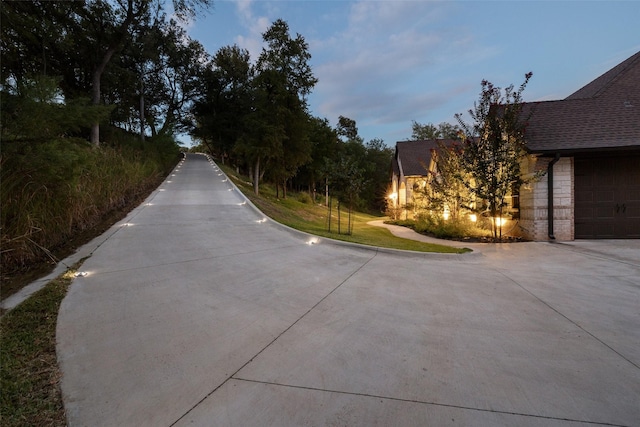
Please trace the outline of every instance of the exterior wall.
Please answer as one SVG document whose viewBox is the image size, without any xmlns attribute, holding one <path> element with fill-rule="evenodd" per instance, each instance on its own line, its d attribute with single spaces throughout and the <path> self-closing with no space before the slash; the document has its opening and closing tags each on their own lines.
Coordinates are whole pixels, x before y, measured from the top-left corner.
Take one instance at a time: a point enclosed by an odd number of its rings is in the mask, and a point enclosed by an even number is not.
<svg viewBox="0 0 640 427">
<path fill-rule="evenodd" d="M 554 237 L 560 241 L 570 241 L 574 239 L 574 163 L 572 157 L 563 157 L 553 166 L 554 178 Z M 524 237 L 532 240 L 541 241 L 550 240 L 548 236 L 548 178 L 545 173 L 538 181 L 522 187 L 520 194 L 520 231 Z M 539 158 L 534 161 L 529 162 L 528 171 L 533 172 L 537 170 L 546 170 L 551 158 Z"/>
</svg>

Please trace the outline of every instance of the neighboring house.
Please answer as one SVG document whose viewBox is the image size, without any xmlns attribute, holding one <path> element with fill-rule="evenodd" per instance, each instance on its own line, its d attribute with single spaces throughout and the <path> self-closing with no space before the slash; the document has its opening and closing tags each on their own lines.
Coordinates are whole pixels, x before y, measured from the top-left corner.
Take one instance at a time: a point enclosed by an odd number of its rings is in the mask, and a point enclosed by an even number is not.
<svg viewBox="0 0 640 427">
<path fill-rule="evenodd" d="M 435 170 L 435 165 L 433 155 L 434 150 L 438 148 L 438 141 L 442 141 L 449 142 L 449 140 L 419 140 L 417 141 L 400 141 L 396 143 L 395 155 L 392 160 L 392 185 L 390 197 L 395 207 L 404 207 L 415 203 L 414 196 L 414 192 L 419 188 L 425 188 L 430 178 L 429 174 Z"/>
<path fill-rule="evenodd" d="M 532 155 L 523 173 L 527 174 L 542 170 L 547 173 L 541 180 L 522 187 L 519 194 L 519 217 L 517 227 L 519 234 L 534 240 L 568 240 L 587 238 L 640 238 L 640 51 L 563 100 L 525 103 L 524 114 L 531 113 L 526 132 L 527 147 Z M 396 152 L 393 160 L 392 197 L 397 206 L 411 205 L 414 186 L 428 184 L 429 172 L 434 170 L 432 151 L 438 145 L 433 141 L 404 141 L 396 143 Z"/>
</svg>

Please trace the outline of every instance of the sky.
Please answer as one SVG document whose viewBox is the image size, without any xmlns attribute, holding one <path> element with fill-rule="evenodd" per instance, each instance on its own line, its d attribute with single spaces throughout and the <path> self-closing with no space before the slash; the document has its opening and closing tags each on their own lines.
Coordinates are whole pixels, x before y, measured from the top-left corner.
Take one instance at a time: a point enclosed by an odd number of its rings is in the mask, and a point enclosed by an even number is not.
<svg viewBox="0 0 640 427">
<path fill-rule="evenodd" d="M 236 1 L 214 0 L 213 8 L 188 25 L 187 30 L 191 38 L 198 40 L 212 56 L 223 46 L 237 45 L 250 51 L 252 63 L 256 61 L 262 49 L 262 35 L 276 19 L 282 19 L 288 23 L 291 37 L 300 34 L 309 45 L 310 63 L 318 82 L 308 100 L 311 115 L 328 119 L 333 127 L 341 115 L 355 120 L 361 137 L 366 142 L 376 138 L 391 146 L 397 141 L 410 139 L 412 121 L 437 124 L 443 122 L 456 123 L 454 115 L 461 112 L 470 123 L 468 112 L 479 98 L 481 80 L 485 79 L 502 88 L 523 83 L 526 72 L 534 73 L 524 93 L 525 101 L 555 100 L 564 98 L 640 50 L 640 1 L 483 1 L 369 0 L 353 1 L 331 0 L 240 0 Z"/>
</svg>

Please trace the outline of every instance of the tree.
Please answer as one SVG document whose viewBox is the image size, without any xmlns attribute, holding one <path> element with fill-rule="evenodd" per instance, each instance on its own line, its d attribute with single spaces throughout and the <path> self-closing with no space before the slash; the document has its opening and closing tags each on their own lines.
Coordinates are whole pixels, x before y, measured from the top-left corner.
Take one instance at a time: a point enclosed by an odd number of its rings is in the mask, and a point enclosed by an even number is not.
<svg viewBox="0 0 640 427">
<path fill-rule="evenodd" d="M 495 238 L 502 237 L 502 221 L 497 220 L 503 216 L 506 197 L 513 189 L 517 189 L 526 182 L 521 175 L 520 164 L 527 152 L 524 137 L 527 118 L 522 116 L 522 94 L 533 73 L 526 73 L 524 81 L 516 91 L 512 85 L 506 88 L 503 95 L 502 90 L 486 80 L 482 80 L 480 98 L 469 112 L 473 122 L 468 125 L 459 113 L 455 116 L 464 132 L 464 140 L 462 144 L 461 169 L 469 174 L 470 179 L 464 183 L 475 199 L 486 203 L 486 209 L 492 219 L 492 230 Z"/>
<path fill-rule="evenodd" d="M 469 210 L 472 204 L 471 196 L 466 184 L 470 179 L 469 175 L 464 169 L 462 162 L 462 156 L 463 154 L 461 145 L 457 143 L 450 144 L 440 140 L 431 156 L 435 159 L 435 170 L 430 171 L 428 190 L 426 196 L 430 209 L 436 212 L 441 212 L 445 209 L 452 221 L 456 221 L 460 219 L 464 210 Z"/>
<path fill-rule="evenodd" d="M 423 124 L 412 120 L 412 134 L 411 139 L 414 140 L 448 139 L 457 139 L 460 129 L 457 125 L 453 125 L 446 122 L 442 122 L 437 126 L 431 123 Z"/>
<path fill-rule="evenodd" d="M 306 98 L 317 82 L 308 63 L 311 57 L 308 51 L 308 45 L 301 35 L 297 34 L 295 38 L 290 37 L 288 24 L 279 18 L 263 35 L 263 39 L 266 44 L 257 62 L 254 82 L 256 91 L 253 118 L 256 129 L 262 129 L 264 134 L 251 136 L 243 140 L 244 144 L 241 151 L 251 157 L 254 180 L 254 192 L 258 194 L 259 188 L 260 168 L 269 162 L 273 163 L 272 177 L 286 188 L 286 181 L 296 174 L 299 167 L 310 160 L 311 145 L 307 137 L 308 115 Z"/>
<path fill-rule="evenodd" d="M 235 145 L 239 138 L 243 135 L 245 127 L 243 123 L 251 112 L 253 101 L 253 79 L 256 71 L 251 64 L 249 52 L 235 45 L 220 48 L 203 72 L 200 83 L 200 95 L 194 103 L 192 110 L 196 123 L 191 132 L 192 136 L 204 142 L 212 154 L 220 158 L 223 164 L 233 154 Z"/>
<path fill-rule="evenodd" d="M 115 0 L 115 8 L 105 0 L 95 0 L 89 5 L 93 12 L 90 16 L 99 18 L 93 20 L 92 28 L 96 29 L 101 36 L 93 47 L 98 56 L 92 71 L 91 84 L 91 100 L 93 105 L 99 105 L 102 100 L 102 93 L 101 86 L 103 75 L 109 63 L 114 55 L 122 50 L 125 44 L 126 40 L 130 38 L 133 31 L 138 25 L 144 23 L 152 9 L 152 0 Z M 177 16 L 183 19 L 195 16 L 196 7 L 209 7 L 212 0 L 175 0 L 173 3 Z M 99 123 L 94 123 L 91 128 L 91 142 L 96 145 L 100 143 L 99 128 Z"/>
</svg>

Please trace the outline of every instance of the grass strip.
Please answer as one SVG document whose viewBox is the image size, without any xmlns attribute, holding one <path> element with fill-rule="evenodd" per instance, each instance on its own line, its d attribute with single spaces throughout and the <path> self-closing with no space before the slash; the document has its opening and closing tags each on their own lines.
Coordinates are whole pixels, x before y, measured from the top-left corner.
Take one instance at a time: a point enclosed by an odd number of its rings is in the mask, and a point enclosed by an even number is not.
<svg viewBox="0 0 640 427">
<path fill-rule="evenodd" d="M 4 314 L 0 320 L 0 353 L 1 373 L 0 418 L 4 427 L 17 426 L 62 426 L 67 425 L 60 386 L 61 375 L 56 358 L 56 328 L 58 311 L 62 300 L 65 296 L 76 271 L 84 260 L 81 260 L 64 273 L 52 281 L 21 304 Z"/>
<path fill-rule="evenodd" d="M 341 222 L 342 234 L 337 233 L 337 211 L 334 207 L 331 216 L 331 232 L 328 231 L 328 210 L 325 206 L 312 203 L 299 202 L 299 194 L 291 192 L 286 199 L 276 197 L 275 190 L 268 184 L 261 185 L 259 195 L 255 195 L 252 186 L 246 177 L 239 177 L 233 169 L 219 164 L 220 167 L 242 192 L 250 200 L 266 215 L 276 221 L 295 229 L 323 237 L 366 245 L 396 249 L 423 252 L 448 253 L 464 253 L 472 251 L 466 248 L 459 248 L 404 239 L 393 235 L 388 229 L 369 225 L 369 221 L 378 220 L 383 218 L 360 212 L 352 212 L 353 234 L 345 234 L 348 212 L 344 209 L 341 214 Z"/>
</svg>

